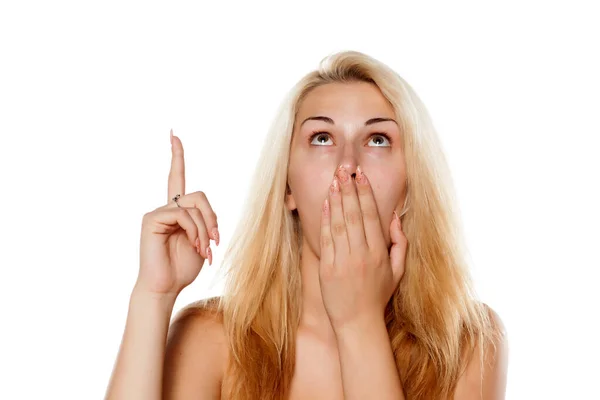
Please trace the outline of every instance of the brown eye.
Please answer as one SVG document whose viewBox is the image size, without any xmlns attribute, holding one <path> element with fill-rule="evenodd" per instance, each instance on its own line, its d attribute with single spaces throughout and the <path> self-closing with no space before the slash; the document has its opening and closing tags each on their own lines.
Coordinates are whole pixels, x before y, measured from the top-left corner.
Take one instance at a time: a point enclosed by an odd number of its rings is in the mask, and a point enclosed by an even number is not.
<svg viewBox="0 0 600 400">
<path fill-rule="evenodd" d="M 319 146 L 323 146 L 326 145 L 328 139 L 330 139 L 329 134 L 325 132 L 317 132 L 311 136 L 309 142 L 312 146 L 312 144 Z M 314 139 L 316 139 L 318 143 L 314 143 Z"/>
<path fill-rule="evenodd" d="M 375 147 L 387 147 L 391 146 L 391 141 L 388 135 L 384 134 L 376 134 L 371 137 L 371 138 L 376 140 L 374 141 L 378 143 Z M 385 144 L 387 141 L 387 145 Z"/>
</svg>

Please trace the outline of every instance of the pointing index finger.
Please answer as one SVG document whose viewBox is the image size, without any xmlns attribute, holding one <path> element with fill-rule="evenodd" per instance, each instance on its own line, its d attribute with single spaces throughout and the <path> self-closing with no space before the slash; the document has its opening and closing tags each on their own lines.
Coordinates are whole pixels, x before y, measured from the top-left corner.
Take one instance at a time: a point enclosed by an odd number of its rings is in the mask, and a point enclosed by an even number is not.
<svg viewBox="0 0 600 400">
<path fill-rule="evenodd" d="M 173 131 L 171 128 L 172 157 L 170 170 L 168 180 L 168 203 L 179 193 L 182 197 L 185 193 L 185 176 L 184 153 L 182 142 L 178 137 L 173 135 Z"/>
</svg>

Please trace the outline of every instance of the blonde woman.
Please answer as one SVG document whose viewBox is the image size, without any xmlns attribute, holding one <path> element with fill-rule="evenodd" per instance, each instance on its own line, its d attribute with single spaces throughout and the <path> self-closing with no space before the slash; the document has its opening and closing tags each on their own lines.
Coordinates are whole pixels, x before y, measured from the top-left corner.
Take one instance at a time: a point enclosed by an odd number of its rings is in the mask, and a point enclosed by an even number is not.
<svg viewBox="0 0 600 400">
<path fill-rule="evenodd" d="M 185 307 L 168 327 L 176 296 L 197 277 L 206 258 L 212 263 L 209 239 L 219 243 L 218 220 L 203 192 L 185 194 L 183 147 L 178 137 L 172 136 L 173 156 L 168 186 L 169 203 L 143 216 L 139 276 L 132 292 L 123 340 L 107 392 L 107 399 L 448 399 L 504 399 L 507 361 L 506 335 L 499 317 L 476 298 L 467 268 L 457 206 L 447 162 L 428 113 L 413 89 L 388 66 L 362 53 L 350 51 L 333 54 L 322 61 L 318 69 L 302 78 L 286 97 L 271 128 L 254 179 L 248 207 L 224 257 L 227 283 L 222 297 L 203 300 Z"/>
</svg>

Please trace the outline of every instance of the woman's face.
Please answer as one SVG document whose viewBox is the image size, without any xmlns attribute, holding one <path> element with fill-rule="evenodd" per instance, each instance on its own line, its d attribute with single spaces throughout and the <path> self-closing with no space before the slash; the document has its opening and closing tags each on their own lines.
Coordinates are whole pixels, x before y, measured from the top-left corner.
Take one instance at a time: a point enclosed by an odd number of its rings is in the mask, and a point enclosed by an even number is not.
<svg viewBox="0 0 600 400">
<path fill-rule="evenodd" d="M 288 174 L 288 183 L 291 193 L 286 196 L 287 209 L 298 211 L 304 236 L 304 243 L 310 247 L 316 255 L 320 256 L 320 237 L 321 207 L 326 197 L 337 167 L 343 164 L 351 175 L 359 164 L 371 183 L 388 249 L 391 243 L 389 229 L 395 209 L 399 214 L 404 203 L 406 177 L 404 156 L 400 143 L 400 131 L 393 108 L 375 85 L 364 82 L 327 84 L 313 89 L 301 103 L 294 126 Z"/>
</svg>

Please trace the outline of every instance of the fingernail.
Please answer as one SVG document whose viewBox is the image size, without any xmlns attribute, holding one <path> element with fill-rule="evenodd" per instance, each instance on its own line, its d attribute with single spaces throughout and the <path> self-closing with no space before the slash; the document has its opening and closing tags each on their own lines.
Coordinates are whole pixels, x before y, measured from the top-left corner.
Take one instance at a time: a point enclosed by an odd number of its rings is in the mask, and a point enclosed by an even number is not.
<svg viewBox="0 0 600 400">
<path fill-rule="evenodd" d="M 173 131 L 171 128 L 170 133 L 170 140 L 172 146 L 173 144 Z"/>
<path fill-rule="evenodd" d="M 195 242 L 196 249 L 198 254 L 201 254 L 200 245 L 200 241 L 198 237 Z"/>
<path fill-rule="evenodd" d="M 339 192 L 339 183 L 337 177 L 334 177 L 333 181 L 330 187 L 330 192 L 332 195 L 338 192 Z"/>
<path fill-rule="evenodd" d="M 210 246 L 208 246 L 206 250 L 206 252 L 208 256 L 209 262 L 209 266 L 212 265 L 212 254 Z"/>
<path fill-rule="evenodd" d="M 349 175 L 345 168 L 342 166 L 341 165 L 338 169 L 338 176 L 341 182 L 344 183 L 349 179 Z"/>
<path fill-rule="evenodd" d="M 357 166 L 356 172 L 357 170 L 356 177 L 356 182 L 362 184 L 366 183 L 366 178 L 360 166 Z"/>
<path fill-rule="evenodd" d="M 399 227 L 401 226 L 401 222 L 399 217 L 396 211 L 394 209 L 394 216 L 397 223 Z"/>
<path fill-rule="evenodd" d="M 219 244 L 219 233 L 217 228 L 216 227 L 212 229 L 212 230 L 213 239 L 215 240 L 217 247 Z"/>
</svg>

